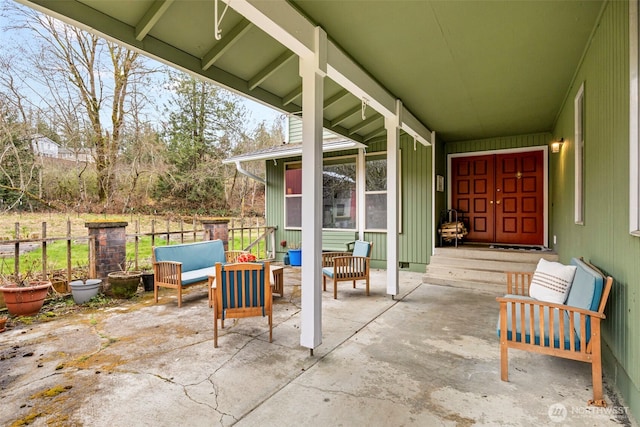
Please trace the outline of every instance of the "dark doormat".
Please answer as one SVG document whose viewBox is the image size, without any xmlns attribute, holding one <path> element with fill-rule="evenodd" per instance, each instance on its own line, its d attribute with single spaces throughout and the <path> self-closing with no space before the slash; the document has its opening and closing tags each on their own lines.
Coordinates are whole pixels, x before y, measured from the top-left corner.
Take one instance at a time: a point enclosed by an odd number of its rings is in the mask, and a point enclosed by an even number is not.
<svg viewBox="0 0 640 427">
<path fill-rule="evenodd" d="M 533 245 L 531 246 L 517 245 L 493 244 L 488 247 L 494 249 L 518 250 L 521 251 L 550 251 L 550 249 L 546 247 Z"/>
</svg>

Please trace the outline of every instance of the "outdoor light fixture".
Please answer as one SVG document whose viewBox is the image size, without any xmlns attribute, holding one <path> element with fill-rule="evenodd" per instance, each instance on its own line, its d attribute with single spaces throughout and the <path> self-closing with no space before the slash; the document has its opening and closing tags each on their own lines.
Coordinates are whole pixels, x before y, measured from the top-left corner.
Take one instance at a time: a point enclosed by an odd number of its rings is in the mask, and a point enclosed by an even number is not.
<svg viewBox="0 0 640 427">
<path fill-rule="evenodd" d="M 564 143 L 564 139 L 562 138 L 559 139 L 561 140 L 552 142 L 551 147 L 551 152 L 554 153 L 559 153 Z"/>
</svg>

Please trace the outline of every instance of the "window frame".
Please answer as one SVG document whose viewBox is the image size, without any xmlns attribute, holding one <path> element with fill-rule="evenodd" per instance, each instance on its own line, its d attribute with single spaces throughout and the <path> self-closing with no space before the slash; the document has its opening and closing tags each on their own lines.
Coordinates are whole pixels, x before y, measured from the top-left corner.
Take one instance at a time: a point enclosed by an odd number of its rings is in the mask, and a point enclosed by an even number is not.
<svg viewBox="0 0 640 427">
<path fill-rule="evenodd" d="M 302 170 L 302 161 L 292 161 L 284 163 L 283 174 L 283 191 L 284 195 L 283 202 L 284 206 L 283 207 L 284 218 L 283 218 L 285 230 L 300 230 L 303 228 L 300 226 L 289 226 L 287 223 L 288 214 L 287 213 L 287 198 L 298 198 L 302 199 L 302 192 L 299 194 L 287 194 L 286 183 L 286 177 L 287 167 L 291 165 L 299 165 Z"/>
<path fill-rule="evenodd" d="M 585 220 L 584 216 L 584 159 L 585 137 L 585 85 L 583 81 L 574 99 L 574 141 L 575 171 L 574 190 L 575 194 L 574 205 L 574 221 L 576 225 L 584 225 Z"/>
<path fill-rule="evenodd" d="M 356 169 L 355 178 L 355 190 L 356 204 L 355 227 L 353 228 L 331 228 L 323 226 L 322 230 L 333 231 L 357 231 L 359 228 L 359 220 L 358 213 L 360 208 L 360 204 L 364 201 L 359 200 L 358 193 L 357 189 L 358 189 L 359 182 L 358 170 L 360 166 L 358 163 L 358 156 L 354 154 L 355 155 L 345 155 L 326 157 L 323 158 L 323 172 L 327 161 L 338 161 L 338 163 L 353 163 L 351 162 L 340 162 L 340 160 L 347 159 L 352 159 Z M 324 211 L 324 196 L 322 201 L 323 205 L 323 213 Z M 324 223 L 324 216 L 321 221 Z"/>
<path fill-rule="evenodd" d="M 366 188 L 367 166 L 367 157 L 379 157 L 385 160 L 385 164 L 387 175 L 388 173 L 388 157 L 386 151 L 378 151 L 376 152 L 366 153 L 364 163 L 364 192 L 363 209 L 366 209 L 366 200 L 368 195 L 385 194 L 385 200 L 387 200 L 388 194 L 388 186 L 385 184 L 386 190 L 376 190 L 368 191 Z M 365 223 L 363 228 L 365 232 L 387 232 L 386 220 L 384 228 L 367 228 L 367 221 L 366 210 L 365 212 L 364 219 Z M 385 204 L 385 210 L 386 208 L 386 202 Z"/>
<path fill-rule="evenodd" d="M 640 9 L 637 0 L 631 0 L 629 4 L 629 85 L 630 95 L 629 140 L 629 233 L 634 236 L 640 237 L 640 122 L 640 90 L 638 76 L 640 67 L 639 62 L 640 34 L 638 26 Z"/>
</svg>

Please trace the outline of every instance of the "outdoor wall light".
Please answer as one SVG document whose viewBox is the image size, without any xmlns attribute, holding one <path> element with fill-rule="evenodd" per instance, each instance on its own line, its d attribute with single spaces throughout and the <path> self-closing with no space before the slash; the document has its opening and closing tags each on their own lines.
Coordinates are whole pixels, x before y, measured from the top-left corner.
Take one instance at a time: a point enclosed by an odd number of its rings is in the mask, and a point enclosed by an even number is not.
<svg viewBox="0 0 640 427">
<path fill-rule="evenodd" d="M 564 139 L 562 138 L 559 139 L 561 140 L 552 142 L 551 147 L 551 152 L 554 153 L 559 153 L 564 143 Z"/>
</svg>

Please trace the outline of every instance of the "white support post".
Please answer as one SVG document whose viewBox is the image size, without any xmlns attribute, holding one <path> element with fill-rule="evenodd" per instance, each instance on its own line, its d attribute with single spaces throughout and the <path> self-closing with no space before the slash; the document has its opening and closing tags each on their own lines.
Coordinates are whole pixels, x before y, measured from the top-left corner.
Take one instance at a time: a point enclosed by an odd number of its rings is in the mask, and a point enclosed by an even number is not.
<svg viewBox="0 0 640 427">
<path fill-rule="evenodd" d="M 366 158 L 364 149 L 359 149 L 358 152 L 356 168 L 357 172 L 357 181 L 356 179 L 357 186 L 358 202 L 357 207 L 358 223 L 357 228 L 358 236 L 358 240 L 364 240 L 364 230 L 366 226 L 366 197 L 365 193 L 366 187 Z"/>
<path fill-rule="evenodd" d="M 387 132 L 387 293 L 393 296 L 398 295 L 399 291 L 398 248 L 398 210 L 399 196 L 398 180 L 399 144 L 402 104 L 398 99 L 396 106 L 396 117 L 392 118 L 385 118 L 385 125 Z"/>
<path fill-rule="evenodd" d="M 432 194 L 431 201 L 432 207 L 431 211 L 432 215 L 432 228 L 431 233 L 432 237 L 431 252 L 431 256 L 435 255 L 435 248 L 437 236 L 436 232 L 436 228 L 435 224 L 437 224 L 438 218 L 436 215 L 436 181 L 437 177 L 436 170 L 436 142 L 435 138 L 436 136 L 435 131 L 431 131 L 431 155 L 432 163 L 431 161 L 432 177 Z"/>
<path fill-rule="evenodd" d="M 302 139 L 302 168 L 304 175 L 302 186 L 302 259 L 301 290 L 302 294 L 301 305 L 301 328 L 300 345 L 312 350 L 321 344 L 322 338 L 321 238 L 322 228 L 322 178 L 323 156 L 322 148 L 323 120 L 323 86 L 326 73 L 326 33 L 318 27 L 316 31 L 316 48 L 314 57 L 300 57 L 300 74 L 302 78 L 302 120 L 303 124 Z"/>
</svg>

